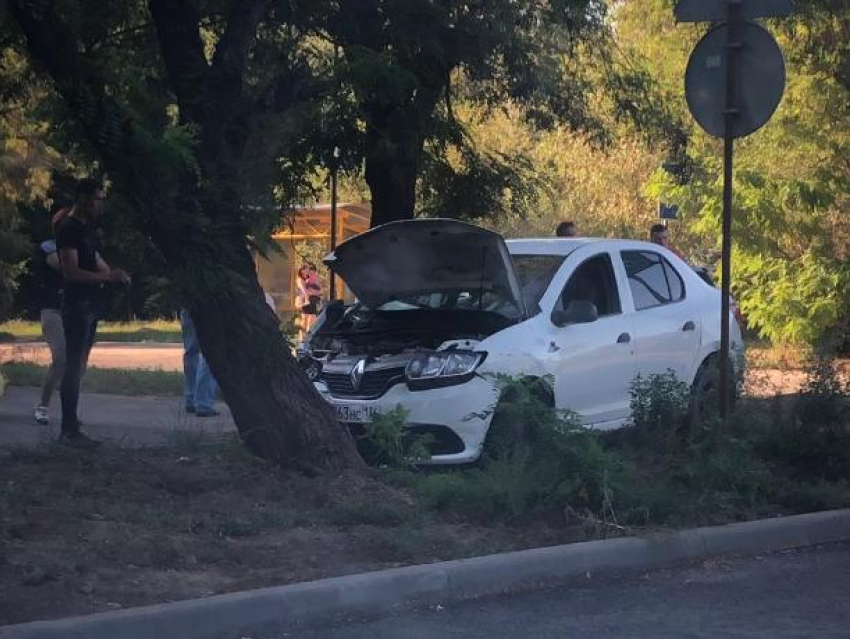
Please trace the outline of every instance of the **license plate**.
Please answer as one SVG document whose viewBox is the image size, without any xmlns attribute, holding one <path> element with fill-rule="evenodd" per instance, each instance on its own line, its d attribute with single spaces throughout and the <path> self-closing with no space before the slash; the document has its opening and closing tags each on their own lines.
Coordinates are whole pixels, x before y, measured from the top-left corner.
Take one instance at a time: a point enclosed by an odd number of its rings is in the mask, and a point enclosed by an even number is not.
<svg viewBox="0 0 850 639">
<path fill-rule="evenodd" d="M 334 404 L 337 420 L 341 422 L 350 423 L 366 423 L 370 422 L 377 411 L 374 407 L 368 406 L 363 406 L 339 404 Z"/>
</svg>

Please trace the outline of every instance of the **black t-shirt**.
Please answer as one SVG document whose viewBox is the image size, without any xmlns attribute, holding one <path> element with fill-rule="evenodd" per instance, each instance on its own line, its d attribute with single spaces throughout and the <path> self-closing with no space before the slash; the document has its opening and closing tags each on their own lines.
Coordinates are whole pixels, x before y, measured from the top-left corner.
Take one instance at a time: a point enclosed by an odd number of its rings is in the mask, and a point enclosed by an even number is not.
<svg viewBox="0 0 850 639">
<path fill-rule="evenodd" d="M 91 272 L 97 272 L 97 262 L 98 236 L 92 224 L 86 224 L 75 217 L 68 215 L 60 224 L 56 232 L 57 242 L 57 247 L 60 252 L 64 249 L 76 249 L 79 268 Z M 97 302 L 99 299 L 100 283 L 77 283 L 65 282 L 65 303 L 83 302 Z"/>
<path fill-rule="evenodd" d="M 61 306 L 61 299 L 64 282 L 60 271 L 49 265 L 47 259 L 49 255 L 57 253 L 56 244 L 52 239 L 37 245 L 33 258 L 33 274 L 35 278 L 37 302 L 39 310 L 50 309 L 58 310 Z"/>
</svg>

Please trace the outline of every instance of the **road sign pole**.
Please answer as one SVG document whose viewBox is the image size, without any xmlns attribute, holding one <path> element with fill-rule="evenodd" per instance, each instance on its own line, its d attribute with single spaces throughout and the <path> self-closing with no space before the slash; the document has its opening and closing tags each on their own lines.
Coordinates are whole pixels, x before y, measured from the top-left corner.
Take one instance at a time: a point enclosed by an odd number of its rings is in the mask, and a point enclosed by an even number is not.
<svg viewBox="0 0 850 639">
<path fill-rule="evenodd" d="M 741 0 L 728 0 L 727 10 L 728 34 L 726 46 L 726 64 L 724 158 L 723 208 L 722 231 L 722 289 L 721 312 L 721 354 L 719 362 L 719 410 L 721 419 L 725 421 L 728 417 L 731 393 L 730 366 L 730 295 L 731 273 L 733 171 L 734 125 L 738 112 L 736 107 L 735 84 L 735 75 L 738 56 L 742 45 L 738 36 L 738 26 L 740 18 Z"/>
<path fill-rule="evenodd" d="M 337 203 L 338 169 L 340 149 L 334 146 L 331 168 L 331 204 L 330 235 L 330 250 L 335 251 L 337 244 Z M 333 302 L 336 298 L 336 279 L 334 271 L 330 271 L 329 294 L 329 300 Z"/>
</svg>

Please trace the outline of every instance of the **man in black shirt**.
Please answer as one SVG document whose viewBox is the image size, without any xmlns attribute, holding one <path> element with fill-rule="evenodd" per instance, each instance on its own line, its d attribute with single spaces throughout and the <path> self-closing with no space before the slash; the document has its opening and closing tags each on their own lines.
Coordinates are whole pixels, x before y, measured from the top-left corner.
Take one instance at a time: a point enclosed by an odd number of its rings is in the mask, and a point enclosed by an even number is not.
<svg viewBox="0 0 850 639">
<path fill-rule="evenodd" d="M 93 342 L 100 309 L 101 285 L 105 283 L 129 283 L 129 275 L 121 269 L 111 269 L 98 253 L 98 239 L 94 227 L 105 195 L 101 183 L 91 179 L 83 179 L 77 186 L 75 202 L 70 212 L 56 229 L 57 244 L 65 285 L 62 306 L 62 321 L 66 343 L 66 365 L 60 392 L 62 408 L 62 418 L 60 442 L 76 448 L 93 448 L 100 444 L 81 433 L 77 414 L 83 358 L 88 347 Z"/>
</svg>

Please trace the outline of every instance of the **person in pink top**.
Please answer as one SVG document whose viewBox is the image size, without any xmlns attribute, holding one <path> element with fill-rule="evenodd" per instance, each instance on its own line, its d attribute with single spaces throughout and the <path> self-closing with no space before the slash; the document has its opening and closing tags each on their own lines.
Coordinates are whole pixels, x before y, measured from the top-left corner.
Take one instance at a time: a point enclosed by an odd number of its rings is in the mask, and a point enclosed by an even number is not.
<svg viewBox="0 0 850 639">
<path fill-rule="evenodd" d="M 322 296 L 322 288 L 315 265 L 310 264 L 305 264 L 298 270 L 298 303 L 302 314 L 301 321 L 301 326 L 302 340 L 314 323 L 319 312 Z"/>
</svg>

